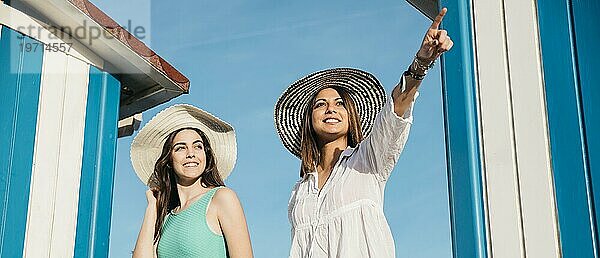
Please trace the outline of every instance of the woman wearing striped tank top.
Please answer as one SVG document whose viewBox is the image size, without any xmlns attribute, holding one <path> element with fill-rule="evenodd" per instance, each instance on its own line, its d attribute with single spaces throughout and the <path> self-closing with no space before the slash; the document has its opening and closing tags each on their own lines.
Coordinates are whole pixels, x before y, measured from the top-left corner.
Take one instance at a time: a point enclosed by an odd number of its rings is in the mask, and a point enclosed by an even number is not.
<svg viewBox="0 0 600 258">
<path fill-rule="evenodd" d="M 229 124 L 202 110 L 190 105 L 175 105 L 162 111 L 149 121 L 140 131 L 133 141 L 131 149 L 131 159 L 136 174 L 151 188 L 146 193 L 148 205 L 133 254 L 134 257 L 253 257 L 246 221 L 240 202 L 234 191 L 225 187 L 223 181 L 232 171 L 236 158 L 236 149 L 235 132 Z"/>
</svg>

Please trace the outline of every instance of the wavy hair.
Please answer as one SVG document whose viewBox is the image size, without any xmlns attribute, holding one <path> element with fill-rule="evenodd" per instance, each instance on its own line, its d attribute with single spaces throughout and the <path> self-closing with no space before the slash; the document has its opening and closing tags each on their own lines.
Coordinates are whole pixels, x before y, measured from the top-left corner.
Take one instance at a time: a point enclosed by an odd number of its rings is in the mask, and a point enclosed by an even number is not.
<svg viewBox="0 0 600 258">
<path fill-rule="evenodd" d="M 154 193 L 157 200 L 157 219 L 155 224 L 154 243 L 158 241 L 162 232 L 162 225 L 167 214 L 176 207 L 180 205 L 180 202 L 177 189 L 177 176 L 173 168 L 171 153 L 173 148 L 173 140 L 178 133 L 186 129 L 193 130 L 199 134 L 203 142 L 206 159 L 206 164 L 205 168 L 200 178 L 202 187 L 217 186 L 225 186 L 217 168 L 217 162 L 209 140 L 205 133 L 196 128 L 182 128 L 169 134 L 165 143 L 163 146 L 161 155 L 155 164 L 154 173 L 151 179 L 151 188 L 155 189 Z"/>
<path fill-rule="evenodd" d="M 321 157 L 319 147 L 317 143 L 317 137 L 312 124 L 312 116 L 313 106 L 316 97 L 320 91 L 319 91 L 312 96 L 312 97 L 304 112 L 303 126 L 301 132 L 301 146 L 300 150 L 301 158 L 301 162 L 300 177 L 302 177 L 307 173 L 313 171 L 319 162 Z M 349 128 L 347 134 L 348 146 L 354 147 L 363 140 L 363 138 L 360 121 L 360 115 L 356 108 L 355 103 L 346 89 L 336 86 L 323 88 L 323 89 L 330 88 L 336 90 L 345 104 L 349 119 Z"/>
</svg>

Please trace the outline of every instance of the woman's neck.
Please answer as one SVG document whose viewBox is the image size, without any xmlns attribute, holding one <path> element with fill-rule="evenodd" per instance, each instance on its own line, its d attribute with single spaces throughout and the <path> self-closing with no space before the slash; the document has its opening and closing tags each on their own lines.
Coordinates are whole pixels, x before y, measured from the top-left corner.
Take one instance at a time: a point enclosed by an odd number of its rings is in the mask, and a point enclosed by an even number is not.
<svg viewBox="0 0 600 258">
<path fill-rule="evenodd" d="M 205 193 L 210 189 L 202 186 L 200 177 L 198 180 L 197 180 L 193 183 L 189 185 L 187 185 L 177 184 L 177 189 L 179 197 L 180 203 L 180 207 L 185 207 L 192 201 L 197 197 Z"/>
<path fill-rule="evenodd" d="M 348 147 L 347 138 L 345 137 L 341 137 L 333 141 L 322 144 L 319 149 L 320 153 L 320 160 L 318 165 L 318 169 L 319 175 L 323 173 L 328 174 L 331 170 L 337 161 L 342 152 Z"/>
</svg>

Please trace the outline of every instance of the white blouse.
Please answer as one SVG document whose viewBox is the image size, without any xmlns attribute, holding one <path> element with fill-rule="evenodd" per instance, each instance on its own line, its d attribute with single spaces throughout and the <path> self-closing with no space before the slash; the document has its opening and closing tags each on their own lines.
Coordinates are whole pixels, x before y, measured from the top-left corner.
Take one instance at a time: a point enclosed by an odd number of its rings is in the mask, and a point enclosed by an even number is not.
<svg viewBox="0 0 600 258">
<path fill-rule="evenodd" d="M 292 241 L 290 257 L 314 258 L 329 257 L 345 258 L 360 257 L 384 258 L 395 257 L 395 247 L 391 232 L 383 211 L 384 189 L 388 178 L 396 163 L 407 140 L 412 122 L 412 110 L 415 100 L 401 118 L 394 113 L 393 99 L 388 96 L 388 100 L 375 120 L 372 131 L 356 148 L 347 147 L 342 153 L 320 193 L 318 187 L 318 176 L 317 172 L 307 173 L 294 187 L 288 205 L 288 214 L 292 228 Z"/>
</svg>

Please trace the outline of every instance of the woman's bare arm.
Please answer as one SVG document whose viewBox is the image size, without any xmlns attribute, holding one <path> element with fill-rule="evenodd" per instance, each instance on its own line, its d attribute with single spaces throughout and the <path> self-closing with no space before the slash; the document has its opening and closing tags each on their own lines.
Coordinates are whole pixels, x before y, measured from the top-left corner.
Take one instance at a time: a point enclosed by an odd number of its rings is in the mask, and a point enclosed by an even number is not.
<svg viewBox="0 0 600 258">
<path fill-rule="evenodd" d="M 227 244 L 228 253 L 231 258 L 252 258 L 253 256 L 249 233 L 244 213 L 240 202 L 234 191 L 228 188 L 225 188 L 218 190 L 213 199 L 213 203 L 217 205 L 217 217 Z"/>
<path fill-rule="evenodd" d="M 438 29 L 447 11 L 444 7 L 427 30 L 421 46 L 415 57 L 415 59 L 409 69 L 411 73 L 424 76 L 428 69 L 423 67 L 432 63 L 442 54 L 452 48 L 453 43 L 445 30 Z M 418 88 L 422 81 L 409 76 L 404 76 L 403 80 L 405 84 L 405 89 L 403 90 L 400 84 L 393 89 L 392 96 L 394 103 L 394 111 L 399 116 L 403 116 L 410 106 L 413 101 Z"/>
<path fill-rule="evenodd" d="M 157 218 L 156 199 L 153 194 L 152 190 L 146 190 L 146 196 L 148 200 L 148 204 L 137 240 L 133 254 L 133 258 L 151 258 L 156 257 L 155 251 L 154 240 L 155 225 Z"/>
</svg>

